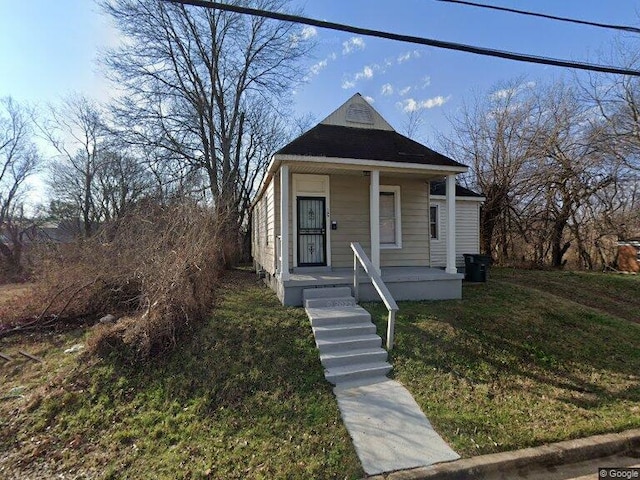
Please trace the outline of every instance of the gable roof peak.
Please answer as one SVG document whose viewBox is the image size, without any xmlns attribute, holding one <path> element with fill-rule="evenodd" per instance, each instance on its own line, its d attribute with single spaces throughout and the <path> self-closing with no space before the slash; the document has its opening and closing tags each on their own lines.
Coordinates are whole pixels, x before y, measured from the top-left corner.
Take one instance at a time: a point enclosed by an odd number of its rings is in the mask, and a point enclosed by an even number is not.
<svg viewBox="0 0 640 480">
<path fill-rule="evenodd" d="M 360 93 L 356 93 L 341 106 L 319 123 L 322 125 L 331 125 L 355 128 L 394 131 L 393 127 L 382 117 Z"/>
</svg>

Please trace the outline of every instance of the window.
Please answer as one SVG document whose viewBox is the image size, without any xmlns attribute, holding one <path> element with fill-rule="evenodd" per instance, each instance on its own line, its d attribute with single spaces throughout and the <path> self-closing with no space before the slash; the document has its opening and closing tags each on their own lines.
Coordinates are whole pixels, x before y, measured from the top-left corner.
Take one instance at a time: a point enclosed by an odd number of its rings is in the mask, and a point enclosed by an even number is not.
<svg viewBox="0 0 640 480">
<path fill-rule="evenodd" d="M 380 219 L 380 244 L 382 248 L 401 248 L 401 244 L 400 187 L 396 186 L 380 186 L 380 199 L 379 203 Z"/>
<path fill-rule="evenodd" d="M 438 206 L 430 206 L 430 215 L 429 219 L 430 223 L 430 235 L 431 239 L 438 239 Z"/>
</svg>

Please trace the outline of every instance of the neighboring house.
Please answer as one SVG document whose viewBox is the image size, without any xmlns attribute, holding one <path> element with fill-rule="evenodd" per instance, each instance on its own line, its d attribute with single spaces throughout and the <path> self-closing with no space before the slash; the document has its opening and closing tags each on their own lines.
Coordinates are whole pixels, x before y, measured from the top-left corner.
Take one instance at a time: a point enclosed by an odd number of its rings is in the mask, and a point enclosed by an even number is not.
<svg viewBox="0 0 640 480">
<path fill-rule="evenodd" d="M 640 273 L 640 238 L 631 238 L 631 239 L 617 242 L 618 249 L 616 259 L 616 269 L 622 272 L 633 273 Z"/>
<path fill-rule="evenodd" d="M 396 132 L 360 95 L 356 94 L 323 121 L 284 147 L 274 155 L 253 204 L 252 244 L 254 263 L 285 305 L 301 305 L 303 288 L 352 284 L 354 259 L 351 243 L 356 242 L 361 245 L 396 300 L 460 298 L 463 275 L 458 273 L 457 265 L 463 265 L 462 253 L 478 253 L 478 208 L 482 198 L 465 189 L 454 188 L 456 175 L 467 171 L 467 167 Z M 366 275 L 361 275 L 361 299 L 378 299 Z M 459 235 L 447 236 L 447 231 L 455 230 Z M 430 220 L 430 212 L 437 213 L 437 218 Z M 442 187 L 430 182 L 442 181 Z M 462 250 L 456 245 L 459 236 Z M 456 222 L 458 211 L 461 223 Z"/>
</svg>

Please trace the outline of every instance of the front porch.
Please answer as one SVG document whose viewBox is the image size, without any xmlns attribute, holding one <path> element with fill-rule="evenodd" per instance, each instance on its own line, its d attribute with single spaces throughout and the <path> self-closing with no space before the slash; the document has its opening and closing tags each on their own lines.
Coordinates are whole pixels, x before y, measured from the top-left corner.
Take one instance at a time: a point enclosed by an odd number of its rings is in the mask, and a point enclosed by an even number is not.
<svg viewBox="0 0 640 480">
<path fill-rule="evenodd" d="M 454 273 L 448 273 L 441 269 L 426 267 L 382 267 L 381 272 L 382 279 L 396 301 L 407 300 L 430 300 L 453 299 L 461 298 L 463 274 Z M 266 273 L 265 280 L 270 287 L 277 292 L 278 297 L 284 305 L 293 306 L 302 306 L 302 293 L 303 289 L 348 286 L 353 287 L 354 273 L 352 268 L 334 268 L 330 270 L 320 271 L 310 269 L 289 273 L 288 278 L 284 281 L 277 275 Z M 361 274 L 359 278 L 359 301 L 380 301 L 380 298 L 367 275 Z"/>
</svg>

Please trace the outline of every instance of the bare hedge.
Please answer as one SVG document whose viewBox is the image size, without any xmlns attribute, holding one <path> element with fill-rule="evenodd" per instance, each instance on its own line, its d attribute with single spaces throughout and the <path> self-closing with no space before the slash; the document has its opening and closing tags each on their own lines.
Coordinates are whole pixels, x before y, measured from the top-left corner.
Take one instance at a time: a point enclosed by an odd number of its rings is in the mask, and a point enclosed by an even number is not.
<svg viewBox="0 0 640 480">
<path fill-rule="evenodd" d="M 97 319 L 106 314 L 111 314 L 118 318 L 116 322 L 96 325 L 88 341 L 91 352 L 103 354 L 114 350 L 123 352 L 135 359 L 146 358 L 167 351 L 175 344 L 177 335 L 202 321 L 211 311 L 214 301 L 215 286 L 225 264 L 224 252 L 233 251 L 233 239 L 223 239 L 220 219 L 216 219 L 211 211 L 195 204 L 183 202 L 168 206 L 159 206 L 151 203 L 140 206 L 122 219 L 103 227 L 96 236 L 71 245 L 60 246 L 46 253 L 38 269 L 39 287 L 36 297 L 42 309 L 31 323 L 42 324 L 75 319 Z"/>
</svg>

